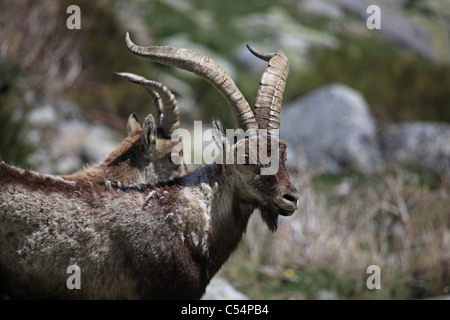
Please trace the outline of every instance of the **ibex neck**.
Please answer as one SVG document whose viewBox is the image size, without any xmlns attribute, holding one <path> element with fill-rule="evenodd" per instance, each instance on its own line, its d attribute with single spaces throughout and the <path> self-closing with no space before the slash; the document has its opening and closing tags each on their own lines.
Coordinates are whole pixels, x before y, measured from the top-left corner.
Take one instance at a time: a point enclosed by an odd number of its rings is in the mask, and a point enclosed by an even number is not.
<svg viewBox="0 0 450 320">
<path fill-rule="evenodd" d="M 209 268 L 208 272 L 211 278 L 216 273 L 227 260 L 231 254 L 237 247 L 247 227 L 248 222 L 254 208 L 237 200 L 236 190 L 225 188 L 216 198 L 213 206 L 212 219 L 212 233 L 209 242 Z"/>
<path fill-rule="evenodd" d="M 253 212 L 254 208 L 237 200 L 236 190 L 233 184 L 233 179 L 229 177 L 225 177 L 222 166 L 217 164 L 203 167 L 194 174 L 186 177 L 186 182 L 197 186 L 195 191 L 189 187 L 189 196 L 181 194 L 181 198 L 190 198 L 196 208 L 200 211 L 197 228 L 198 231 L 196 235 L 186 234 L 187 238 L 194 236 L 198 242 L 194 240 L 194 244 L 201 246 L 201 255 L 207 261 L 208 275 L 211 278 L 220 268 L 230 255 L 236 248 L 246 229 L 249 218 Z"/>
</svg>

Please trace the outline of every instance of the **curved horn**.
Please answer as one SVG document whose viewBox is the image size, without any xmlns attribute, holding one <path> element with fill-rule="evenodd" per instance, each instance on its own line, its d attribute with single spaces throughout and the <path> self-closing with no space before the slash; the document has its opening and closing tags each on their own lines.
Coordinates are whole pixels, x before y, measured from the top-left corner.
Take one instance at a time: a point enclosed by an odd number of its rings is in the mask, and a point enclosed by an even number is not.
<svg viewBox="0 0 450 320">
<path fill-rule="evenodd" d="M 159 82 L 147 79 L 138 75 L 124 72 L 125 73 L 114 73 L 117 75 L 126 78 L 132 82 L 140 85 L 152 96 L 157 109 L 158 117 L 158 126 L 166 139 L 170 139 L 172 132 L 180 127 L 179 118 L 179 112 L 176 99 L 175 97 L 168 87 Z"/>
<path fill-rule="evenodd" d="M 261 59 L 268 62 L 268 66 L 261 77 L 260 81 L 260 85 L 255 98 L 254 107 L 255 117 L 260 128 L 263 129 L 280 129 L 280 114 L 285 87 L 289 69 L 288 59 L 281 50 L 271 53 L 264 54 L 257 51 L 247 44 L 247 47 L 252 54 Z"/>
<path fill-rule="evenodd" d="M 154 46 L 144 47 L 138 46 L 132 42 L 127 31 L 126 36 L 126 44 L 129 50 L 135 54 L 148 58 L 154 62 L 169 66 L 174 66 L 194 73 L 210 83 L 220 92 L 232 109 L 238 121 L 239 127 L 245 130 L 252 129 L 257 130 L 258 126 L 254 115 L 249 104 L 234 82 L 229 76 L 224 69 L 219 66 L 214 60 L 206 56 L 191 50 L 166 46 Z"/>
</svg>

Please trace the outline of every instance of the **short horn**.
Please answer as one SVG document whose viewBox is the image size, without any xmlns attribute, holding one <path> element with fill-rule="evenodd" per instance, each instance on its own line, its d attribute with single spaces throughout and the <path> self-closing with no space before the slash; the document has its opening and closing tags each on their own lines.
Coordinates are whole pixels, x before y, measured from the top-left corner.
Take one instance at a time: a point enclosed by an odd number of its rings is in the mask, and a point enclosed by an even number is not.
<svg viewBox="0 0 450 320">
<path fill-rule="evenodd" d="M 247 45 L 247 47 L 252 54 L 261 59 L 268 62 L 268 66 L 261 77 L 260 81 L 260 85 L 255 98 L 254 107 L 255 117 L 258 124 L 261 129 L 280 129 L 280 113 L 283 99 L 283 95 L 286 85 L 286 81 L 289 70 L 289 66 L 288 59 L 281 50 L 279 50 L 273 53 L 261 53 L 252 48 L 251 46 Z"/>
<path fill-rule="evenodd" d="M 211 58 L 191 50 L 167 46 L 156 46 L 142 47 L 137 45 L 132 42 L 127 31 L 126 36 L 126 44 L 129 50 L 133 53 L 147 58 L 154 62 L 169 66 L 174 66 L 178 68 L 192 72 L 210 83 L 219 91 L 233 111 L 240 127 L 246 130 L 250 129 L 257 130 L 258 126 L 255 117 L 251 108 L 247 101 L 234 82 L 222 67 L 221 67 Z"/>
<path fill-rule="evenodd" d="M 170 139 L 172 132 L 180 127 L 179 118 L 179 112 L 175 96 L 168 87 L 159 82 L 147 79 L 138 75 L 124 72 L 125 73 L 115 73 L 115 74 L 125 78 L 134 83 L 141 85 L 152 97 L 156 106 L 158 115 L 158 127 L 162 132 L 165 139 Z"/>
</svg>

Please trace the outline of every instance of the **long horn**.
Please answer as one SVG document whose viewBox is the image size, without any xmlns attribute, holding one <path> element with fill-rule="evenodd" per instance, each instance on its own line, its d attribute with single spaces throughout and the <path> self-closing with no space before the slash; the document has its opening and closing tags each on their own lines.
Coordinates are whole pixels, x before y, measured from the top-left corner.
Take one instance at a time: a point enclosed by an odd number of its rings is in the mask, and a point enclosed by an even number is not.
<svg viewBox="0 0 450 320">
<path fill-rule="evenodd" d="M 239 127 L 248 130 L 250 129 L 257 130 L 258 126 L 252 110 L 245 98 L 236 85 L 223 68 L 222 68 L 211 58 L 191 50 L 166 46 L 156 46 L 142 47 L 135 44 L 131 41 L 128 31 L 126 34 L 126 44 L 129 50 L 135 54 L 148 58 L 154 62 L 169 66 L 174 66 L 194 73 L 210 83 L 220 92 L 232 109 L 238 121 Z"/>
<path fill-rule="evenodd" d="M 263 129 L 280 129 L 280 114 L 284 92 L 286 85 L 286 81 L 289 70 L 289 66 L 288 59 L 281 50 L 271 53 L 264 54 L 257 51 L 247 44 L 247 47 L 252 54 L 261 59 L 268 62 L 268 66 L 261 77 L 260 82 L 260 86 L 257 92 L 254 104 L 255 117 L 260 128 Z"/>
<path fill-rule="evenodd" d="M 136 74 L 123 72 L 124 73 L 114 73 L 117 75 L 125 78 L 134 83 L 141 85 L 152 97 L 156 106 L 158 115 L 158 128 L 162 131 L 163 137 L 170 140 L 172 132 L 180 127 L 179 118 L 179 112 L 176 99 L 175 97 L 168 87 L 159 82 L 147 79 Z"/>
</svg>

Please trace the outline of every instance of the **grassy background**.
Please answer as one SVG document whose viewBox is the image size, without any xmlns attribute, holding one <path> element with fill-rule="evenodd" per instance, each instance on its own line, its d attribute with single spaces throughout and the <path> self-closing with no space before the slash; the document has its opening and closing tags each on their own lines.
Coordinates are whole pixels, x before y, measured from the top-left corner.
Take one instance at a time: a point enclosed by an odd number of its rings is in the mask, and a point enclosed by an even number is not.
<svg viewBox="0 0 450 320">
<path fill-rule="evenodd" d="M 292 217 L 281 219 L 279 230 L 273 234 L 268 233 L 258 217 L 253 217 L 244 240 L 237 251 L 221 270 L 221 274 L 232 282 L 238 288 L 253 298 L 266 299 L 417 299 L 449 293 L 450 289 L 450 259 L 449 234 L 450 220 L 448 209 L 450 204 L 449 187 L 418 169 L 396 168 L 368 176 L 362 176 L 354 173 L 314 176 L 303 171 L 293 172 L 291 176 L 300 192 L 300 208 Z M 371 265 L 378 265 L 381 271 L 381 290 L 370 290 L 365 286 L 369 274 L 366 268 Z"/>
</svg>

